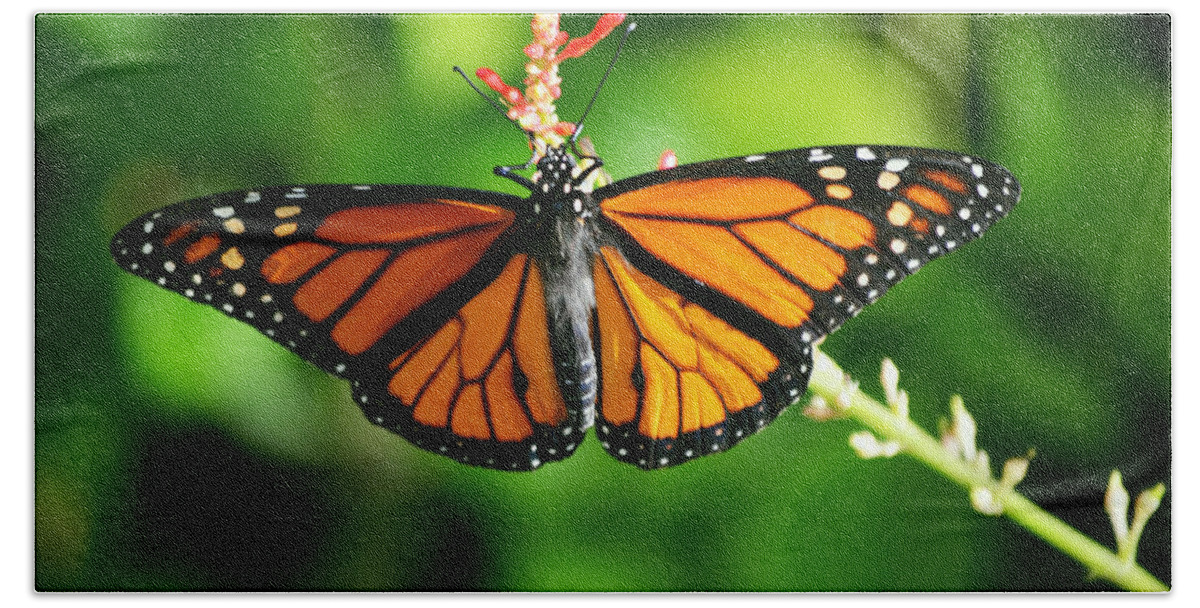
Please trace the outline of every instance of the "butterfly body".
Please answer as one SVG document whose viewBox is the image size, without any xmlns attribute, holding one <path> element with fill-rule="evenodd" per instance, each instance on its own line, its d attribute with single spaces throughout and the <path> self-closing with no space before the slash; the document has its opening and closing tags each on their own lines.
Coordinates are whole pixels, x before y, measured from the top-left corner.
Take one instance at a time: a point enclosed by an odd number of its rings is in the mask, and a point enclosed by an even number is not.
<svg viewBox="0 0 1200 608">
<path fill-rule="evenodd" d="M 617 459 L 651 470 L 726 450 L 762 428 L 802 395 L 811 371 L 812 341 L 832 331 L 924 264 L 978 235 L 1017 203 L 1020 186 L 1000 165 L 943 151 L 881 146 L 838 146 L 785 151 L 688 165 L 634 177 L 589 191 L 588 174 L 565 149 L 553 149 L 538 162 L 527 198 L 460 188 L 391 185 L 279 187 L 202 197 L 143 215 L 115 235 L 111 250 L 119 264 L 133 273 L 250 324 L 307 360 L 350 381 L 356 402 L 371 420 L 426 449 L 476 466 L 527 471 L 571 455 L 593 424 L 603 447 Z"/>
</svg>

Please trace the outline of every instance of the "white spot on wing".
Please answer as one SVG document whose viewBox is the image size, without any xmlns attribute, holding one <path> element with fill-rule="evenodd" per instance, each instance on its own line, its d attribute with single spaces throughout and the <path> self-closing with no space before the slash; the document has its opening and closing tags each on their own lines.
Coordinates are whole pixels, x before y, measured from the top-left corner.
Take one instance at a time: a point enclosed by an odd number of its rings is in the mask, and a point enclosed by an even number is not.
<svg viewBox="0 0 1200 608">
<path fill-rule="evenodd" d="M 809 155 L 808 162 L 822 162 L 833 159 L 833 155 L 825 152 L 823 148 L 814 148 L 809 151 Z"/>
</svg>

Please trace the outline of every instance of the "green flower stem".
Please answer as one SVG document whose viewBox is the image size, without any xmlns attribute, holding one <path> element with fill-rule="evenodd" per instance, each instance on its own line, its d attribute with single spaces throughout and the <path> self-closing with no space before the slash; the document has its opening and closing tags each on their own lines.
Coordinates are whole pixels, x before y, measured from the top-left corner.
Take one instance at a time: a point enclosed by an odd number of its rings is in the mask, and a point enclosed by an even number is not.
<svg viewBox="0 0 1200 608">
<path fill-rule="evenodd" d="M 1116 554 L 1053 516 L 1014 490 L 1002 487 L 989 471 L 963 459 L 943 448 L 942 443 L 906 417 L 895 414 L 892 410 L 850 384 L 848 389 L 846 375 L 834 361 L 819 350 L 814 351 L 814 368 L 809 388 L 845 416 L 861 422 L 882 440 L 895 442 L 907 453 L 963 487 L 969 492 L 984 487 L 1002 505 L 1004 515 L 1082 564 L 1095 576 L 1109 580 L 1124 589 L 1132 591 L 1169 591 L 1168 587 L 1135 563 L 1124 561 Z"/>
</svg>

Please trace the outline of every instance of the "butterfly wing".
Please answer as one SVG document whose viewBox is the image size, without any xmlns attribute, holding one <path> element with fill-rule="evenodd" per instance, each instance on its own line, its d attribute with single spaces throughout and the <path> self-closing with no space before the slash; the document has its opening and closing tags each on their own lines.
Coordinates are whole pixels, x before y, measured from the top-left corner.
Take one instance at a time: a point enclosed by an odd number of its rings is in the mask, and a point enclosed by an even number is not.
<svg viewBox="0 0 1200 608">
<path fill-rule="evenodd" d="M 558 343 L 551 338 L 542 270 L 530 255 L 518 254 L 512 255 L 501 273 L 443 324 L 438 331 L 388 360 L 392 353 L 377 358 L 372 367 L 388 370 L 387 383 L 365 380 L 354 382 L 356 398 L 371 420 L 404 435 L 420 447 L 471 464 L 506 470 L 532 470 L 547 462 L 561 460 L 574 452 L 587 426 L 579 407 L 568 408 L 566 403 L 578 403 L 577 395 L 564 396 L 554 363 L 564 359 Z"/>
<path fill-rule="evenodd" d="M 733 445 L 708 443 L 709 451 L 674 447 L 700 437 L 759 428 L 776 416 L 807 385 L 812 341 L 830 332 L 922 265 L 974 238 L 1007 213 L 1019 198 L 1019 185 L 1007 170 L 993 163 L 944 151 L 880 146 L 841 146 L 795 150 L 690 165 L 639 176 L 597 190 L 604 232 L 612 237 L 612 253 L 599 255 L 610 279 L 596 272 L 602 379 L 600 426 L 602 437 L 606 426 L 629 436 L 608 449 L 619 458 L 630 460 L 630 442 L 656 454 L 649 466 L 662 466 Z M 700 373 L 720 399 L 725 411 L 713 409 L 709 388 L 684 391 L 690 358 L 647 356 L 617 372 L 605 368 L 620 358 L 613 351 L 636 345 L 639 353 L 663 327 L 672 327 L 677 338 L 694 343 L 699 352 L 713 358 L 733 347 L 744 353 L 771 353 L 749 356 L 749 362 L 728 356 L 758 388 L 759 403 L 747 405 L 721 386 L 716 365 Z M 638 303 L 635 286 L 665 294 L 648 300 L 678 302 L 686 322 L 665 322 Z M 719 339 L 687 314 L 689 305 L 728 325 Z M 674 392 L 660 390 L 674 378 L 679 389 Z M 621 272 L 632 278 L 622 289 Z"/>
<path fill-rule="evenodd" d="M 593 272 L 599 333 L 596 358 L 600 361 L 600 416 L 595 428 L 603 447 L 617 458 L 649 470 L 678 464 L 699 456 L 724 451 L 765 426 L 804 391 L 811 364 L 811 345 L 790 343 L 786 332 L 750 317 L 727 320 L 713 313 L 713 302 L 702 305 L 630 265 L 615 246 L 604 246 L 596 257 Z"/>
<path fill-rule="evenodd" d="M 568 455 L 578 441 L 580 413 L 567 411 L 555 375 L 540 275 L 535 262 L 517 249 L 516 197 L 464 189 L 403 186 L 344 186 L 324 185 L 235 192 L 183 202 L 143 216 L 122 229 L 111 242 L 116 262 L 133 273 L 247 323 L 323 369 L 352 381 L 356 401 L 372 421 L 400 434 L 424 449 L 484 466 L 525 470 Z"/>
</svg>

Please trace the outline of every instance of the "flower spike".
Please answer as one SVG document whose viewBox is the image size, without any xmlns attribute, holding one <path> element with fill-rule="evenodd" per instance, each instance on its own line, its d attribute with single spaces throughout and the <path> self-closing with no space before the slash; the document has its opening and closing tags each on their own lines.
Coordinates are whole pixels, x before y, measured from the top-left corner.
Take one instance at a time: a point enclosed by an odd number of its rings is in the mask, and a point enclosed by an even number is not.
<svg viewBox="0 0 1200 608">
<path fill-rule="evenodd" d="M 565 59 L 582 56 L 624 20 L 625 14 L 605 14 L 588 35 L 572 40 L 567 33 L 559 29 L 559 16 L 555 14 L 537 14 L 530 23 L 534 41 L 523 49 L 527 57 L 524 93 L 507 83 L 494 71 L 488 68 L 479 68 L 475 75 L 500 96 L 507 108 L 507 116 L 530 135 L 530 142 L 538 159 L 546 149 L 563 145 L 578 130 L 574 123 L 558 120 L 555 103 L 562 93 L 558 67 Z"/>
</svg>

